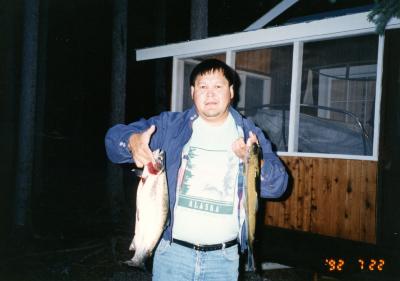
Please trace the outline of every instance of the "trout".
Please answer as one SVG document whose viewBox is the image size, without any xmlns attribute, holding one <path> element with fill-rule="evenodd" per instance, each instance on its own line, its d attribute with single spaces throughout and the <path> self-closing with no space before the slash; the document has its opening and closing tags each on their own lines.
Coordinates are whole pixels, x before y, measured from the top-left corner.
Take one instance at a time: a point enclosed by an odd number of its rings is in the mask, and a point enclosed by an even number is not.
<svg viewBox="0 0 400 281">
<path fill-rule="evenodd" d="M 255 270 L 255 265 L 253 251 L 254 242 L 255 238 L 256 220 L 256 215 L 258 207 L 258 197 L 257 190 L 259 185 L 260 177 L 260 149 L 258 144 L 255 143 L 248 149 L 244 164 L 245 186 L 244 192 L 245 194 L 245 201 L 244 203 L 246 215 L 246 224 L 248 235 L 248 262 L 247 264 L 248 270 L 253 271 Z"/>
<path fill-rule="evenodd" d="M 151 163 L 145 165 L 141 177 L 137 190 L 136 207 L 135 234 L 128 250 L 135 251 L 132 259 L 125 262 L 127 265 L 136 267 L 145 268 L 145 260 L 152 255 L 153 250 L 158 242 L 165 228 L 168 212 L 169 201 L 168 196 L 167 182 L 164 164 L 164 152 L 156 149 L 153 153 L 155 164 Z"/>
</svg>

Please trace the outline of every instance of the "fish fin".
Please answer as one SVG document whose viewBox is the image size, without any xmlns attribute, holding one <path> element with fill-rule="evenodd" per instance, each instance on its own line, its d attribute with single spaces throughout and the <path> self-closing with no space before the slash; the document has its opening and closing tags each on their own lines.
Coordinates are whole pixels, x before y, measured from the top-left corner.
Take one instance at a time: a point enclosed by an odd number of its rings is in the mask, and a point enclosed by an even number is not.
<svg viewBox="0 0 400 281">
<path fill-rule="evenodd" d="M 131 251 L 135 251 L 135 244 L 132 240 L 132 242 L 129 247 L 130 252 Z"/>
<path fill-rule="evenodd" d="M 132 260 L 126 260 L 128 261 L 123 261 L 122 263 L 128 266 L 133 267 L 134 267 L 143 271 L 147 272 L 147 270 L 144 263 L 137 263 Z"/>
<path fill-rule="evenodd" d="M 140 169 L 135 168 L 131 169 L 132 173 L 133 171 L 137 177 L 142 178 L 143 173 L 143 169 Z"/>
</svg>

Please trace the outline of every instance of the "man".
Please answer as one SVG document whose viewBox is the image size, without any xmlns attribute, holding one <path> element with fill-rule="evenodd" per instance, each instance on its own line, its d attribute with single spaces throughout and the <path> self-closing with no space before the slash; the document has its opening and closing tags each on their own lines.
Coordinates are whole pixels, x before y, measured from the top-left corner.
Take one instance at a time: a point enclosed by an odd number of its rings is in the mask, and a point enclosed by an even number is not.
<svg viewBox="0 0 400 281">
<path fill-rule="evenodd" d="M 106 136 L 106 146 L 109 159 L 117 163 L 134 162 L 140 167 L 154 160 L 151 152 L 159 148 L 165 151 L 166 170 L 169 194 L 169 204 L 170 212 L 168 224 L 155 252 L 153 268 L 153 280 L 161 281 L 170 280 L 237 280 L 239 263 L 239 244 L 243 252 L 247 247 L 247 235 L 244 227 L 245 218 L 242 201 L 243 181 L 243 162 L 248 147 L 257 141 L 262 149 L 263 163 L 261 169 L 261 184 L 260 193 L 261 197 L 274 198 L 281 196 L 286 189 L 288 177 L 283 165 L 271 149 L 271 144 L 264 136 L 261 130 L 231 107 L 231 102 L 234 96 L 235 71 L 219 60 L 210 59 L 202 62 L 193 69 L 190 79 L 192 97 L 194 104 L 192 108 L 183 112 L 164 112 L 147 120 L 142 120 L 126 125 L 117 125 L 110 129 Z"/>
</svg>

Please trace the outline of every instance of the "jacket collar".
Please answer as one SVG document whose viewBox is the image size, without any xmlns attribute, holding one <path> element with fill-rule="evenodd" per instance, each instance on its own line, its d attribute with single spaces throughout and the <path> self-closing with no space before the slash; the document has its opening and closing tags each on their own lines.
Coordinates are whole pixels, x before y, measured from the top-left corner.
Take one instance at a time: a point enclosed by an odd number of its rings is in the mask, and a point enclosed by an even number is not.
<svg viewBox="0 0 400 281">
<path fill-rule="evenodd" d="M 231 106 L 230 106 L 229 110 L 233 117 L 237 126 L 239 126 L 243 128 L 244 126 L 243 116 L 236 110 Z"/>
<path fill-rule="evenodd" d="M 242 115 L 231 106 L 229 107 L 229 111 L 233 117 L 234 121 L 235 121 L 236 125 L 240 125 L 238 126 L 243 127 L 243 119 Z M 199 116 L 196 110 L 194 105 L 189 109 L 188 114 L 190 123 L 192 124 Z"/>
<path fill-rule="evenodd" d="M 191 108 L 187 109 L 184 113 L 184 123 L 183 121 L 182 126 L 176 133 L 176 138 L 185 128 L 185 127 L 189 125 L 191 131 L 193 122 L 199 117 L 199 116 L 194 105 Z M 230 112 L 235 122 L 236 126 L 242 130 L 243 130 L 244 126 L 243 116 L 231 106 L 229 108 L 229 112 Z"/>
</svg>

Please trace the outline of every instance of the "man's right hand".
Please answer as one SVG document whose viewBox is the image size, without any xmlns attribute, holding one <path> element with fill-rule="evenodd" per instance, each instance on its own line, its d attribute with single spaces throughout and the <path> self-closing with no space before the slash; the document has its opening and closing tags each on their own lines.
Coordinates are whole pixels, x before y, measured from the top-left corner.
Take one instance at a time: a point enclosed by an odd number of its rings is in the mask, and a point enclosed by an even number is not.
<svg viewBox="0 0 400 281">
<path fill-rule="evenodd" d="M 154 158 L 149 146 L 151 136 L 155 131 L 156 127 L 153 125 L 142 133 L 134 134 L 130 135 L 128 146 L 131 152 L 136 165 L 140 168 L 150 162 L 154 162 Z"/>
</svg>

